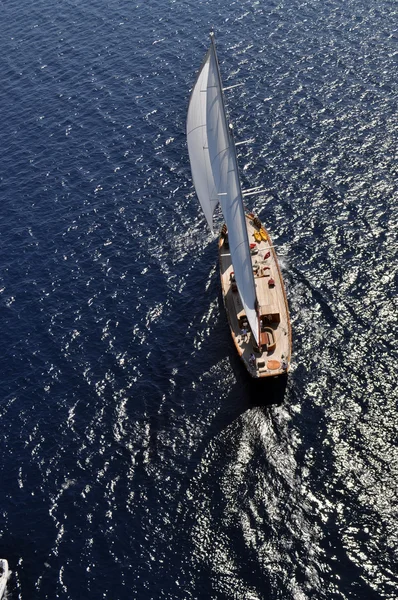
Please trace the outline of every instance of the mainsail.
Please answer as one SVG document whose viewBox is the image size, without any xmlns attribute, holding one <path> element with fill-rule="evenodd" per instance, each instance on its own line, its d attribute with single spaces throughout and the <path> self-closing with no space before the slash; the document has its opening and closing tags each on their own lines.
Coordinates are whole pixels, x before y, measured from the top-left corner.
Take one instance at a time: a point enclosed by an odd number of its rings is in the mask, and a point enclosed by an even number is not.
<svg viewBox="0 0 398 600">
<path fill-rule="evenodd" d="M 211 34 L 211 46 L 206 55 L 191 95 L 188 111 L 187 126 L 188 148 L 194 185 L 203 210 L 210 227 L 213 231 L 213 212 L 219 201 L 228 230 L 228 238 L 235 278 L 243 307 L 255 339 L 259 343 L 259 328 L 256 293 L 242 194 L 238 172 L 236 152 L 233 137 L 227 121 L 220 75 L 213 34 Z"/>
</svg>

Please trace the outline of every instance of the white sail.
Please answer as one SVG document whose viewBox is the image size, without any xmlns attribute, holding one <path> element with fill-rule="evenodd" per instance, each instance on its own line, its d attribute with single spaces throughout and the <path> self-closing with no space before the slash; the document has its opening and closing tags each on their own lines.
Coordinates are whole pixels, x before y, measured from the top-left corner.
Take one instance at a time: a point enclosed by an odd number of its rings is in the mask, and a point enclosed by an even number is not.
<svg viewBox="0 0 398 600">
<path fill-rule="evenodd" d="M 212 35 L 210 48 L 206 56 L 193 91 L 188 112 L 188 148 L 195 187 L 202 205 L 210 206 L 215 193 L 221 204 L 223 214 L 228 230 L 228 238 L 235 277 L 242 304 L 255 339 L 259 342 L 259 326 L 256 305 L 256 293 L 241 188 L 238 172 L 235 146 L 226 118 L 221 81 L 213 37 Z M 204 201 L 200 197 L 205 194 L 205 187 L 216 191 Z M 192 125 L 200 121 L 201 125 L 196 127 L 202 132 L 201 136 L 194 132 Z M 206 179 L 198 182 L 199 172 L 206 172 Z M 201 116 L 193 117 L 194 106 Z M 198 166 L 198 156 L 201 157 L 202 164 Z M 209 167 L 211 176 L 207 175 Z"/>
<path fill-rule="evenodd" d="M 206 110 L 207 100 L 207 86 L 210 58 L 210 52 L 208 52 L 203 63 L 198 75 L 197 80 L 193 89 L 188 109 L 187 122 L 187 141 L 193 179 L 197 195 L 210 228 L 213 233 L 213 213 L 219 201 L 213 177 L 208 150 L 207 127 L 206 128 L 207 114 Z"/>
</svg>

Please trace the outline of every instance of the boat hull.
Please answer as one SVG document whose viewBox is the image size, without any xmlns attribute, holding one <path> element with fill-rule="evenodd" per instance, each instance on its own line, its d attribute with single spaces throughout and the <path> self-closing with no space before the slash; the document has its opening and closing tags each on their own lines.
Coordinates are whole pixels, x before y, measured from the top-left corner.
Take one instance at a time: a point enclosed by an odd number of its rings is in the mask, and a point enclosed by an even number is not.
<svg viewBox="0 0 398 600">
<path fill-rule="evenodd" d="M 286 375 L 290 369 L 291 351 L 291 327 L 287 300 L 282 276 L 276 253 L 269 235 L 257 217 L 251 214 L 246 214 L 246 222 L 252 255 L 251 256 L 258 303 L 258 312 L 260 319 L 259 344 L 256 340 L 248 325 L 237 288 L 234 279 L 234 273 L 228 243 L 227 227 L 223 226 L 219 239 L 219 254 L 221 285 L 224 305 L 227 314 L 232 337 L 237 351 L 251 377 L 256 378 L 265 378 Z"/>
</svg>

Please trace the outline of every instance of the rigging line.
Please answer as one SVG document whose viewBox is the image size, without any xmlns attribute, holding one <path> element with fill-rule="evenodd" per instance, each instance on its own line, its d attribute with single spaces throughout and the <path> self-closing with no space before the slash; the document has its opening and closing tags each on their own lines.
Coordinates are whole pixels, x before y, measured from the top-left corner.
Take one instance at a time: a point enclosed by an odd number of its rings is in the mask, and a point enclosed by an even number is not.
<svg viewBox="0 0 398 600">
<path fill-rule="evenodd" d="M 256 190 L 262 188 L 262 186 L 255 186 L 251 188 L 247 188 L 246 190 L 243 190 L 243 192 L 248 192 Z"/>
<path fill-rule="evenodd" d="M 270 249 L 282 248 L 284 246 L 274 245 L 269 245 L 269 244 L 264 248 L 260 248 L 262 249 L 258 251 L 264 251 Z M 225 254 L 220 254 L 220 256 L 231 256 L 231 253 L 227 253 Z M 279 255 L 283 255 L 283 253 L 279 251 Z M 254 257 L 253 258 L 258 255 L 253 254 L 255 255 L 250 255 Z M 236 248 L 237 249 L 239 246 L 236 247 Z M 242 243 L 244 243 L 243 241 Z"/>
<path fill-rule="evenodd" d="M 211 164 L 213 164 L 214 160 L 218 158 L 222 153 L 224 153 L 230 149 L 230 146 L 226 146 L 226 147 L 222 149 L 217 153 L 212 161 L 211 162 L 210 160 Z M 228 172 L 230 172 L 229 170 Z"/>
<path fill-rule="evenodd" d="M 266 193 L 266 190 L 258 190 L 260 191 L 247 192 L 243 192 L 242 195 L 244 197 L 251 196 L 253 195 Z"/>
<path fill-rule="evenodd" d="M 244 240 L 240 242 L 234 249 L 234 251 L 237 251 L 240 246 L 245 245 L 246 245 L 246 240 Z"/>
<path fill-rule="evenodd" d="M 255 141 L 255 138 L 250 138 L 250 139 L 237 142 L 235 142 L 235 146 L 238 146 L 243 144 L 247 144 L 251 143 Z"/>
<path fill-rule="evenodd" d="M 205 124 L 200 124 L 193 128 L 188 131 L 187 130 L 187 135 L 188 135 L 194 131 L 198 129 L 202 128 L 206 126 Z"/>
<path fill-rule="evenodd" d="M 221 88 L 223 89 L 223 92 L 227 91 L 231 89 L 245 85 L 243 82 L 241 83 L 240 83 L 225 87 Z"/>
</svg>

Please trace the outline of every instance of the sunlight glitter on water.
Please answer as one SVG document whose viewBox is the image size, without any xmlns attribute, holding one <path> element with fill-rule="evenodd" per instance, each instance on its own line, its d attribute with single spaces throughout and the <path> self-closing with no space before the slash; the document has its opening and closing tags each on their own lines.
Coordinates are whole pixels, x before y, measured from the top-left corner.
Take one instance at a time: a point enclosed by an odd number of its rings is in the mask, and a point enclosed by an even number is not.
<svg viewBox="0 0 398 600">
<path fill-rule="evenodd" d="M 395 209 L 396 71 L 395 7 L 388 1 L 369 7 L 362 2 L 301 4 L 282 2 L 272 7 L 250 0 L 245 3 L 159 3 L 67 5 L 56 15 L 49 5 L 4 4 L 1 41 L 4 57 L 3 189 L 2 276 L 4 330 L 3 397 L 0 414 L 4 434 L 1 544 L 12 557 L 15 594 L 22 598 L 77 598 L 83 589 L 87 598 L 214 597 L 322 599 L 394 597 L 397 538 L 394 526 L 396 466 L 395 341 L 396 213 Z M 238 151 L 244 186 L 263 185 L 267 192 L 250 203 L 268 226 L 281 254 L 293 323 L 294 355 L 283 406 L 252 409 L 253 397 L 237 365 L 225 315 L 219 305 L 217 250 L 192 190 L 184 131 L 187 96 L 206 46 L 210 20 L 216 26 L 224 81 L 245 83 L 225 96 L 238 139 L 256 138 Z"/>
</svg>

